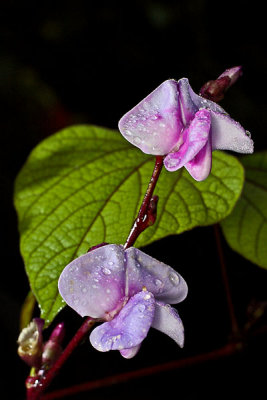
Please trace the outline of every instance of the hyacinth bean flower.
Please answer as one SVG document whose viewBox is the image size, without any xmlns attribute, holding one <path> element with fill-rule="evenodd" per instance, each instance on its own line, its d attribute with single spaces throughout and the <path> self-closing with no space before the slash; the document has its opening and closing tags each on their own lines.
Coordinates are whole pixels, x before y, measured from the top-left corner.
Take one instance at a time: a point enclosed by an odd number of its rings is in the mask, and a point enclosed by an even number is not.
<svg viewBox="0 0 267 400">
<path fill-rule="evenodd" d="M 184 331 L 182 322 L 176 310 L 169 305 L 181 302 L 187 296 L 187 284 L 179 274 L 169 266 L 154 259 L 136 248 L 131 247 L 125 250 L 121 245 L 112 244 L 97 248 L 76 259 L 66 266 L 59 279 L 58 287 L 61 295 L 68 305 L 83 317 L 88 316 L 104 322 L 93 330 L 90 336 L 90 341 L 94 348 L 100 351 L 119 350 L 122 356 L 126 358 L 131 358 L 137 353 L 151 326 L 166 334 L 176 341 L 179 346 L 183 348 L 184 340 Z"/>
<path fill-rule="evenodd" d="M 253 142 L 250 138 L 250 134 L 237 122 L 230 118 L 228 114 L 217 103 L 206 99 L 194 93 L 187 78 L 182 78 L 178 82 L 172 79 L 165 81 L 142 101 L 123 116 L 119 122 L 119 129 L 122 135 L 131 143 L 147 154 L 165 156 L 164 161 L 165 168 L 169 171 L 175 171 L 184 166 L 195 180 L 201 181 L 207 178 L 211 170 L 212 158 L 212 150 L 229 150 L 241 153 L 253 153 Z M 233 79 L 230 68 L 228 75 Z"/>
</svg>

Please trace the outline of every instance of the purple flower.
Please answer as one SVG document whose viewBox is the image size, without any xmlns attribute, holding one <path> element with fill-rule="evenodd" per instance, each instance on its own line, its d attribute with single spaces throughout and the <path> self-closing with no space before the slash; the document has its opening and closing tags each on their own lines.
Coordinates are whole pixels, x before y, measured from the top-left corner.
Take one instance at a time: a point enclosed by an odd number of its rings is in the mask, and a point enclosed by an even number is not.
<svg viewBox="0 0 267 400">
<path fill-rule="evenodd" d="M 253 153 L 253 142 L 248 134 L 238 122 L 234 121 L 219 105 L 194 93 L 187 79 L 183 78 L 178 81 L 168 80 L 164 82 L 136 106 L 122 117 L 119 123 L 119 130 L 126 139 L 147 154 L 166 156 L 164 160 L 164 165 L 168 171 L 175 171 L 184 166 L 196 181 L 200 181 L 206 179 L 210 173 L 212 160 L 211 154 L 214 149 L 229 150 L 241 153 Z M 234 74 L 236 68 L 228 70 L 229 78 L 232 84 L 238 71 Z"/>
<path fill-rule="evenodd" d="M 89 316 L 106 322 L 95 328 L 90 335 L 91 344 L 99 351 L 119 350 L 123 357 L 130 358 L 134 356 L 139 349 L 151 326 L 166 334 L 176 341 L 183 348 L 184 338 L 184 331 L 182 322 L 176 310 L 169 305 L 181 302 L 187 296 L 187 286 L 184 280 L 177 272 L 167 265 L 158 261 L 133 247 L 124 250 L 122 246 L 113 244 L 98 248 L 76 259 L 66 266 L 59 279 L 59 292 L 68 305 L 82 316 Z"/>
</svg>

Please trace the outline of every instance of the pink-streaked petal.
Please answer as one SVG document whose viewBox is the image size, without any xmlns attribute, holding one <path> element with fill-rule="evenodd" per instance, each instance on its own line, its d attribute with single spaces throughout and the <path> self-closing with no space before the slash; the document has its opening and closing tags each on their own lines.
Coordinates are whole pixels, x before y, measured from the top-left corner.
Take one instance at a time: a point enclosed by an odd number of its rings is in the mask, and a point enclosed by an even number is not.
<svg viewBox="0 0 267 400">
<path fill-rule="evenodd" d="M 186 123 L 183 124 L 188 125 L 193 118 L 198 109 L 204 108 L 218 112 L 225 113 L 224 109 L 214 102 L 210 100 L 204 98 L 196 94 L 191 87 L 187 78 L 183 78 L 178 81 L 178 87 L 180 98 L 179 96 L 181 106 L 183 111 L 184 119 Z"/>
<path fill-rule="evenodd" d="M 210 173 L 211 169 L 212 161 L 212 156 L 211 139 L 209 139 L 205 146 L 204 146 L 201 150 L 191 161 L 186 164 L 185 163 L 185 167 L 191 176 L 197 181 L 201 181 L 206 179 Z"/>
<path fill-rule="evenodd" d="M 120 303 L 123 299 L 125 291 L 125 277 L 124 254 L 123 247 L 116 245 L 108 245 L 96 249 L 76 259 L 66 266 L 59 279 L 58 285 L 60 294 L 69 306 L 73 308 L 76 312 L 82 316 L 90 316 L 94 318 L 99 318 L 103 317 L 108 313 L 117 308 Z"/>
<path fill-rule="evenodd" d="M 179 149 L 179 150 L 168 154 L 165 158 L 164 161 L 165 168 L 170 171 L 175 171 L 183 166 L 194 158 L 198 154 L 208 141 L 210 131 L 211 121 L 210 112 L 205 109 L 201 109 L 195 114 L 194 118 L 190 124 L 188 129 L 184 132 L 183 139 L 184 137 L 184 142 Z"/>
<path fill-rule="evenodd" d="M 154 319 L 151 326 L 156 329 L 164 333 L 173 339 L 180 347 L 184 347 L 184 329 L 183 324 L 180 317 L 178 313 L 175 309 L 170 306 L 160 302 L 156 302 L 155 310 Z"/>
<path fill-rule="evenodd" d="M 119 122 L 119 129 L 125 139 L 142 150 L 145 154 L 163 155 L 167 154 L 173 147 L 179 139 L 180 133 L 182 128 L 182 124 L 179 115 L 177 83 L 175 80 L 168 80 L 164 82 L 143 100 L 131 110 L 123 116 Z"/>
<path fill-rule="evenodd" d="M 130 299 L 117 315 L 111 321 L 104 323 L 93 330 L 90 336 L 90 341 L 93 347 L 100 351 L 105 352 L 111 350 L 117 350 L 130 349 L 139 345 L 147 335 L 154 317 L 155 301 L 153 294 L 145 290 L 144 290 L 131 297 Z"/>
<path fill-rule="evenodd" d="M 174 304 L 181 302 L 186 297 L 188 290 L 187 285 L 183 278 L 173 269 L 169 266 L 153 258 L 136 248 L 131 247 L 125 251 L 127 270 L 126 291 L 131 296 L 135 293 L 139 292 L 144 287 L 150 292 L 154 294 L 155 298 L 167 303 Z"/>
<path fill-rule="evenodd" d="M 254 149 L 253 141 L 251 139 L 249 134 L 245 130 L 239 123 L 232 119 L 227 115 L 222 114 L 212 111 L 211 114 L 211 119 L 212 123 L 211 127 L 212 139 L 212 149 L 229 150 L 234 151 L 240 153 L 252 153 Z"/>
<path fill-rule="evenodd" d="M 137 346 L 127 349 L 120 350 L 121 355 L 125 358 L 127 359 L 131 359 L 132 358 L 136 355 L 139 350 L 141 346 L 141 344 L 137 345 Z"/>
</svg>

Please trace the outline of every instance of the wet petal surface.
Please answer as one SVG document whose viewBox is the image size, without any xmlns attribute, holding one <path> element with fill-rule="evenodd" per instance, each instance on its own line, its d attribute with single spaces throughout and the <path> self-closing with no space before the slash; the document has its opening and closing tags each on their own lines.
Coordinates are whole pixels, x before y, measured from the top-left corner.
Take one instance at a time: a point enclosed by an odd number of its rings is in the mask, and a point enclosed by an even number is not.
<svg viewBox="0 0 267 400">
<path fill-rule="evenodd" d="M 119 129 L 123 136 L 131 143 L 141 149 L 144 153 L 158 155 L 164 155 L 168 153 L 179 139 L 180 133 L 183 126 L 179 114 L 179 110 L 177 84 L 176 80 L 168 80 L 164 82 L 143 100 L 131 110 L 123 116 L 119 122 Z"/>
<path fill-rule="evenodd" d="M 230 118 L 229 116 L 215 112 L 211 112 L 212 126 L 211 132 L 212 134 L 212 149 L 232 150 L 241 153 L 252 153 L 254 149 L 253 142 L 250 137 L 246 132 L 244 128 L 237 122 Z"/>
<path fill-rule="evenodd" d="M 132 351 L 124 352 L 124 356 L 133 356 L 137 351 L 136 347 L 142 342 L 147 335 L 154 317 L 155 301 L 153 294 L 145 290 L 144 290 L 131 297 L 130 299 L 115 318 L 109 322 L 104 323 L 93 330 L 90 336 L 90 343 L 99 351 L 119 350 L 135 348 Z"/>
<path fill-rule="evenodd" d="M 76 312 L 82 316 L 90 316 L 96 318 L 104 317 L 105 314 L 117 308 L 124 296 L 125 288 L 125 277 L 124 254 L 122 246 L 114 245 L 107 245 L 96 249 L 76 259 L 66 266 L 60 277 L 58 286 L 60 294 L 69 306 L 73 308 Z"/>
<path fill-rule="evenodd" d="M 189 128 L 185 131 L 183 136 L 184 142 L 181 146 L 179 150 L 168 154 L 164 160 L 164 164 L 167 170 L 174 171 L 180 168 L 190 161 L 200 152 L 207 142 L 209 137 L 211 123 L 210 112 L 205 109 L 201 109 L 195 114 L 194 118 L 191 122 Z"/>
<path fill-rule="evenodd" d="M 132 247 L 125 251 L 126 258 L 127 270 L 126 292 L 131 296 L 141 290 L 145 286 L 148 291 L 152 292 L 156 299 L 172 304 L 179 303 L 186 297 L 188 289 L 185 281 L 176 271 L 169 266 L 153 258 L 136 248 Z"/>
<path fill-rule="evenodd" d="M 174 308 L 170 306 L 160 302 L 156 302 L 155 312 L 154 319 L 152 323 L 152 327 L 164 333 L 173 339 L 180 347 L 184 347 L 184 328 L 181 320 L 178 313 Z"/>
</svg>

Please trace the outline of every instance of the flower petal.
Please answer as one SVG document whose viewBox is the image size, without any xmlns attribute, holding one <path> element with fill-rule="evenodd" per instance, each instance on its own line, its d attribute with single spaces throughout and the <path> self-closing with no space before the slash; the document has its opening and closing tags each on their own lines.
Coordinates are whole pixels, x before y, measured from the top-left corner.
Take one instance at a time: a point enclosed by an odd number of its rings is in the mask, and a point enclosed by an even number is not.
<svg viewBox="0 0 267 400">
<path fill-rule="evenodd" d="M 211 123 L 211 119 L 209 111 L 205 109 L 201 109 L 195 114 L 194 118 L 190 124 L 189 128 L 184 132 L 184 142 L 179 149 L 179 150 L 168 154 L 164 160 L 164 164 L 167 170 L 171 171 L 175 171 L 183 166 L 194 158 L 198 154 L 208 141 Z"/>
<path fill-rule="evenodd" d="M 122 246 L 114 245 L 107 245 L 91 251 L 84 255 L 76 259 L 66 266 L 59 279 L 59 292 L 68 305 L 73 308 L 76 312 L 82 316 L 90 316 L 94 318 L 104 317 L 106 313 L 108 313 L 118 307 L 119 303 L 123 300 L 125 289 L 125 277 L 124 254 Z"/>
<path fill-rule="evenodd" d="M 212 149 L 229 150 L 235 151 L 241 153 L 253 153 L 253 142 L 250 137 L 245 130 L 239 123 L 232 119 L 227 115 L 221 114 L 217 112 L 212 111 L 211 114 L 212 125 L 211 129 L 212 135 Z"/>
<path fill-rule="evenodd" d="M 145 290 L 144 290 L 131 297 L 130 299 L 117 315 L 111 321 L 104 323 L 93 330 L 90 336 L 90 341 L 93 347 L 100 351 L 118 350 L 129 349 L 134 348 L 140 344 L 147 335 L 154 317 L 155 301 L 153 294 Z M 132 352 L 137 350 L 133 349 Z M 130 352 L 126 353 L 129 355 Z"/>
<path fill-rule="evenodd" d="M 158 155 L 164 155 L 168 153 L 179 139 L 180 133 L 183 126 L 179 114 L 179 110 L 177 84 L 176 80 L 168 80 L 164 82 L 143 100 L 131 110 L 123 116 L 119 122 L 119 129 L 123 136 L 131 143 L 141 149 L 144 153 Z"/>
<path fill-rule="evenodd" d="M 156 329 L 164 333 L 173 339 L 180 347 L 184 347 L 184 329 L 183 324 L 180 318 L 178 313 L 175 309 L 170 306 L 160 302 L 156 302 L 155 310 L 154 319 L 151 326 Z"/>
<path fill-rule="evenodd" d="M 195 114 L 198 110 L 198 106 L 196 105 L 192 99 L 191 94 L 192 89 L 187 78 L 183 78 L 178 81 L 179 101 L 179 105 L 181 109 L 181 115 L 183 122 L 184 126 L 188 126 L 193 119 Z"/>
<path fill-rule="evenodd" d="M 134 357 L 137 353 L 139 350 L 141 346 L 141 344 L 137 345 L 137 346 L 127 349 L 120 350 L 121 355 L 125 358 L 129 359 Z"/>
<path fill-rule="evenodd" d="M 193 159 L 185 165 L 185 167 L 192 177 L 197 181 L 201 181 L 207 178 L 211 170 L 212 160 L 212 155 L 211 140 L 209 139 L 207 143 Z"/>
<path fill-rule="evenodd" d="M 188 290 L 187 285 L 183 278 L 173 269 L 169 266 L 153 258 L 136 248 L 131 247 L 125 251 L 127 269 L 126 284 L 126 292 L 130 296 L 140 291 L 145 286 L 148 291 L 154 294 L 155 298 L 167 303 L 173 304 L 181 302 L 186 297 Z"/>
</svg>

